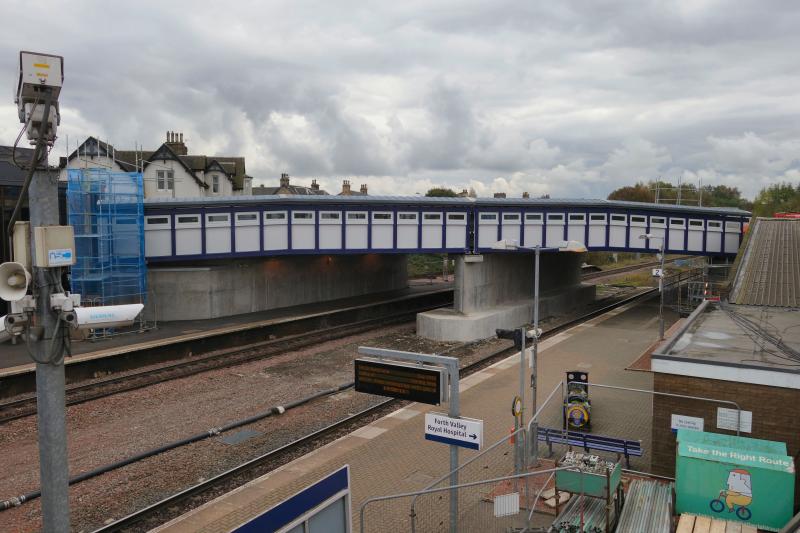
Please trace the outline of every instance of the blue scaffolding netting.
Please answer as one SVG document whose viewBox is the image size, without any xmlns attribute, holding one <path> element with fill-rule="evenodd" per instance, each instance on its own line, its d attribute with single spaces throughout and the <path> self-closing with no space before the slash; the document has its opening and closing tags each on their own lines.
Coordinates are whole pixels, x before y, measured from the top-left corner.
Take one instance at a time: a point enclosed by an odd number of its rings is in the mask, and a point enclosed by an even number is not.
<svg viewBox="0 0 800 533">
<path fill-rule="evenodd" d="M 76 252 L 76 262 L 71 271 L 71 291 L 80 294 L 84 305 L 114 305 L 146 302 L 146 269 L 144 245 L 143 202 L 143 179 L 141 173 L 112 172 L 105 169 L 68 169 L 67 205 L 69 223 L 74 229 Z"/>
</svg>

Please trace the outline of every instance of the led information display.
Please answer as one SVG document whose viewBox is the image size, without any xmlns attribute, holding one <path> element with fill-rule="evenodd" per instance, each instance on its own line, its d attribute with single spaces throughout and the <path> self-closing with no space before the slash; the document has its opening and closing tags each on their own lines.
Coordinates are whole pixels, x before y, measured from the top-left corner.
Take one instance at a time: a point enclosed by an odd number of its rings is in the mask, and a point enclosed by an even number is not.
<svg viewBox="0 0 800 533">
<path fill-rule="evenodd" d="M 444 388 L 444 369 L 433 367 L 361 358 L 355 360 L 355 391 L 436 405 L 440 404 L 444 399 L 442 395 Z"/>
</svg>

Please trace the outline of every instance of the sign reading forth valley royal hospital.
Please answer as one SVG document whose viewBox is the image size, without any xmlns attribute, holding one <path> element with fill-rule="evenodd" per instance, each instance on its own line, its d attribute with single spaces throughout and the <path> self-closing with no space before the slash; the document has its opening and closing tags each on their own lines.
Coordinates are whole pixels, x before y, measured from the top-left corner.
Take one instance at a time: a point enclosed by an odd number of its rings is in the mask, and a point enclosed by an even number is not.
<svg viewBox="0 0 800 533">
<path fill-rule="evenodd" d="M 476 450 L 480 450 L 483 443 L 483 420 L 468 418 L 453 418 L 441 413 L 433 413 L 426 413 L 425 420 L 425 439 L 429 440 Z"/>
</svg>

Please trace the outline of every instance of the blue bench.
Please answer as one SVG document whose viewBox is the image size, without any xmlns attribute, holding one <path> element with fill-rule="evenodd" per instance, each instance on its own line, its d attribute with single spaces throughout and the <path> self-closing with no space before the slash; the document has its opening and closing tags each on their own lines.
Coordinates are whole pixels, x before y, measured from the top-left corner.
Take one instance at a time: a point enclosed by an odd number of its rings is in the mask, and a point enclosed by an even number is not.
<svg viewBox="0 0 800 533">
<path fill-rule="evenodd" d="M 615 453 L 619 456 L 624 455 L 627 467 L 630 468 L 630 456 L 642 457 L 641 441 L 630 440 L 574 431 L 565 432 L 561 429 L 538 427 L 538 440 L 547 443 L 551 457 L 553 453 L 552 444 L 564 444 L 583 448 L 587 452 L 594 450 Z"/>
</svg>

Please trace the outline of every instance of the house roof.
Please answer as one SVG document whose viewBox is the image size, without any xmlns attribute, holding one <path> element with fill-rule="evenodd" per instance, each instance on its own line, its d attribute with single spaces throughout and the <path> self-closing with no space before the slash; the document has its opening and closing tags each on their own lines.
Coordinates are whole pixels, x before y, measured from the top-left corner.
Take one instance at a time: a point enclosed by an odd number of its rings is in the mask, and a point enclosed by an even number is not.
<svg viewBox="0 0 800 533">
<path fill-rule="evenodd" d="M 293 185 L 289 185 L 288 187 L 276 186 L 260 186 L 252 188 L 252 194 L 258 196 L 289 195 L 312 196 L 328 196 L 327 192 L 323 190 L 316 190 L 309 187 Z"/>
<path fill-rule="evenodd" d="M 24 181 L 26 172 L 15 165 L 12 158 L 13 147 L 9 146 L 0 146 L 0 185 L 7 186 L 20 186 Z M 19 162 L 28 162 L 32 159 L 34 150 L 30 148 L 16 148 L 16 160 Z"/>
<path fill-rule="evenodd" d="M 778 219 L 758 218 L 750 229 L 733 281 L 729 301 L 735 304 L 796 308 L 800 308 L 800 219 Z"/>
<path fill-rule="evenodd" d="M 240 190 L 244 188 L 244 180 L 249 177 L 246 173 L 244 157 L 209 156 L 203 155 L 178 155 L 167 143 L 163 143 L 156 151 L 115 150 L 114 146 L 90 136 L 74 151 L 70 154 L 61 166 L 66 166 L 67 162 L 78 156 L 78 149 L 82 155 L 114 157 L 115 161 L 126 171 L 135 171 L 137 161 L 144 161 L 144 165 L 156 159 L 156 155 L 178 160 L 203 188 L 209 187 L 195 173 L 201 171 L 206 172 L 216 162 L 221 172 L 225 173 L 233 185 L 234 190 Z M 163 151 L 169 150 L 168 154 Z"/>
</svg>

